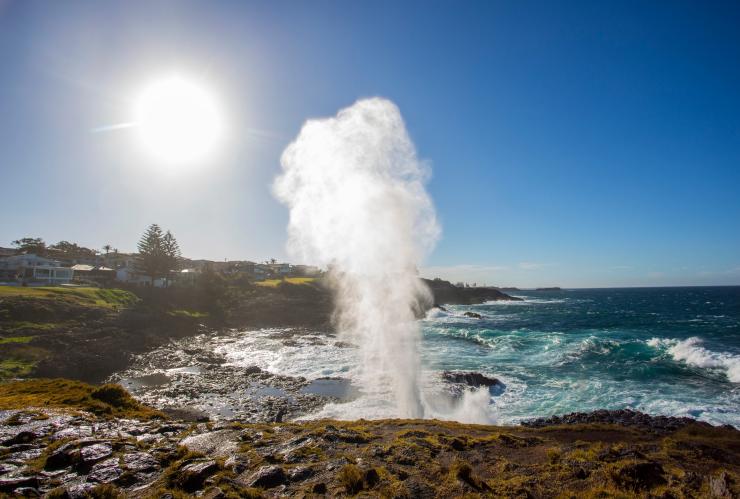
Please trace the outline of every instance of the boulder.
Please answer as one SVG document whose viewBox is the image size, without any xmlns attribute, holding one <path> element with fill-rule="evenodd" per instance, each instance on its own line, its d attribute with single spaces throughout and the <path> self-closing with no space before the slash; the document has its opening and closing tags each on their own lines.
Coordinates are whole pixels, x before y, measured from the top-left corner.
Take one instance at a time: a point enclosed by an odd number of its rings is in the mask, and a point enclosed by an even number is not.
<svg viewBox="0 0 740 499">
<path fill-rule="evenodd" d="M 0 492 L 10 493 L 20 488 L 36 488 L 39 484 L 38 478 L 34 476 L 14 476 L 16 477 L 4 478 L 0 478 Z"/>
<path fill-rule="evenodd" d="M 712 497 L 727 498 L 732 497 L 732 493 L 730 487 L 729 478 L 726 472 L 722 471 L 718 476 L 709 476 L 709 490 Z"/>
<path fill-rule="evenodd" d="M 31 442 L 37 438 L 37 434 L 31 431 L 22 431 L 2 442 L 2 446 L 14 446 L 20 444 L 27 444 Z"/>
<path fill-rule="evenodd" d="M 80 457 L 84 463 L 89 464 L 99 461 L 112 455 L 113 450 L 110 444 L 106 443 L 97 443 L 82 448 L 80 451 Z"/>
<path fill-rule="evenodd" d="M 291 482 L 296 482 L 303 481 L 311 477 L 314 473 L 312 469 L 304 466 L 300 466 L 290 470 L 288 477 Z"/>
<path fill-rule="evenodd" d="M 119 465 L 119 458 L 113 457 L 97 463 L 93 467 L 87 477 L 88 482 L 107 483 L 115 481 L 123 474 L 123 471 Z"/>
<path fill-rule="evenodd" d="M 64 444 L 55 450 L 46 458 L 45 469 L 52 470 L 64 468 L 80 460 L 80 451 L 73 442 L 68 443 Z"/>
<path fill-rule="evenodd" d="M 160 466 L 157 460 L 148 453 L 142 452 L 134 452 L 123 456 L 123 461 L 126 469 L 136 472 L 159 470 Z"/>
<path fill-rule="evenodd" d="M 281 466 L 265 466 L 261 467 L 247 479 L 247 485 L 251 487 L 271 488 L 283 484 L 286 480 L 286 475 Z"/>
<path fill-rule="evenodd" d="M 478 372 L 452 371 L 446 371 L 442 373 L 442 377 L 447 381 L 452 383 L 463 384 L 473 387 L 479 387 L 483 386 L 490 387 L 503 384 L 497 379 L 488 377 Z"/>
<path fill-rule="evenodd" d="M 463 314 L 466 317 L 478 319 L 482 319 L 483 318 L 482 315 L 474 312 L 473 312 L 468 311 Z"/>
<path fill-rule="evenodd" d="M 180 468 L 176 479 L 179 486 L 185 490 L 191 492 L 201 488 L 206 479 L 218 470 L 218 464 L 213 460 L 207 460 L 205 461 L 199 461 L 188 464 Z"/>
<path fill-rule="evenodd" d="M 201 453 L 213 457 L 227 457 L 233 454 L 237 451 L 238 447 L 239 432 L 237 430 L 225 429 L 200 434 L 186 437 L 179 443 L 192 451 Z"/>
</svg>

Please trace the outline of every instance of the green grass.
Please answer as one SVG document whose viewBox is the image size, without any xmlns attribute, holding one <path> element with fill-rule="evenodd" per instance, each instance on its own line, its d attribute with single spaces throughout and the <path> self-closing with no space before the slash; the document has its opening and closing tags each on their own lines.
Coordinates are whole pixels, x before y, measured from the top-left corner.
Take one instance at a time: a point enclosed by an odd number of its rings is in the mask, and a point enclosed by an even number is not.
<svg viewBox="0 0 740 499">
<path fill-rule="evenodd" d="M 119 289 L 103 289 L 92 287 L 69 288 L 61 287 L 33 287 L 11 286 L 0 286 L 0 297 L 21 297 L 47 299 L 61 299 L 78 305 L 108 308 L 119 308 L 132 306 L 140 300 L 132 293 Z"/>
<path fill-rule="evenodd" d="M 96 386 L 74 380 L 56 379 L 36 379 L 14 382 L 0 383 L 0 409 L 27 409 L 33 407 L 54 407 L 88 411 L 102 416 L 127 417 L 141 419 L 162 418 L 163 414 L 138 402 L 124 389 L 119 385 L 111 384 Z"/>
<path fill-rule="evenodd" d="M 0 379 L 5 378 L 28 376 L 32 372 L 36 365 L 36 361 L 16 359 L 6 359 L 4 360 L 0 360 Z"/>
<path fill-rule="evenodd" d="M 277 287 L 280 283 L 285 282 L 296 285 L 303 285 L 313 283 L 317 279 L 312 277 L 289 277 L 291 278 L 279 279 L 270 279 L 262 281 L 255 283 L 259 286 L 270 287 Z"/>
<path fill-rule="evenodd" d="M 4 331 L 12 332 L 24 330 L 28 330 L 43 331 L 50 330 L 60 326 L 59 324 L 51 322 L 46 323 L 42 323 L 25 321 L 8 321 L 3 324 Z"/>
<path fill-rule="evenodd" d="M 193 310 L 183 309 L 179 309 L 177 310 L 173 310 L 167 313 L 173 316 L 187 317 L 194 318 L 202 318 L 209 317 L 210 314 L 206 312 L 202 312 Z"/>
<path fill-rule="evenodd" d="M 4 344 L 17 343 L 28 343 L 35 337 L 33 336 L 18 336 L 16 337 L 12 337 L 0 338 L 0 345 Z"/>
</svg>

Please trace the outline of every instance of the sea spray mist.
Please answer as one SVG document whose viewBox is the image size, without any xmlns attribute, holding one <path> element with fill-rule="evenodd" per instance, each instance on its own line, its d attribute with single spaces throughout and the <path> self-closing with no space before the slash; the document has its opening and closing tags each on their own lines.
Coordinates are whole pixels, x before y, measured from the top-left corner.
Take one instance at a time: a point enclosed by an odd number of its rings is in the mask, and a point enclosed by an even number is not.
<svg viewBox="0 0 740 499">
<path fill-rule="evenodd" d="M 359 378 L 366 402 L 388 416 L 416 418 L 424 416 L 419 379 L 419 326 L 415 319 L 421 304 L 431 300 L 430 293 L 417 276 L 417 265 L 432 248 L 440 233 L 432 202 L 424 187 L 429 172 L 417 156 L 397 106 L 385 98 L 362 99 L 331 118 L 307 120 L 296 139 L 285 150 L 281 159 L 283 174 L 276 179 L 274 190 L 277 198 L 290 208 L 289 249 L 295 256 L 331 269 L 330 278 L 336 290 L 336 324 L 341 335 L 360 348 Z M 368 417 L 372 414 L 343 414 L 348 417 Z"/>
</svg>

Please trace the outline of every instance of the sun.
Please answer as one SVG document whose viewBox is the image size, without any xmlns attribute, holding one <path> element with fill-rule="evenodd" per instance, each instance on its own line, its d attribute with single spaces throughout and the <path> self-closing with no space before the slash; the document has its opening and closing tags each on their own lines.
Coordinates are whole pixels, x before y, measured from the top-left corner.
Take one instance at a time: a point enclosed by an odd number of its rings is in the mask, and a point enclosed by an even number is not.
<svg viewBox="0 0 740 499">
<path fill-rule="evenodd" d="M 140 141 L 144 149 L 153 159 L 164 164 L 176 165 L 197 163 L 207 160 L 215 152 L 223 134 L 223 119 L 217 102 L 213 95 L 193 80 L 189 80 L 180 76 L 170 76 L 153 82 L 144 88 L 136 101 L 135 122 Z"/>
</svg>

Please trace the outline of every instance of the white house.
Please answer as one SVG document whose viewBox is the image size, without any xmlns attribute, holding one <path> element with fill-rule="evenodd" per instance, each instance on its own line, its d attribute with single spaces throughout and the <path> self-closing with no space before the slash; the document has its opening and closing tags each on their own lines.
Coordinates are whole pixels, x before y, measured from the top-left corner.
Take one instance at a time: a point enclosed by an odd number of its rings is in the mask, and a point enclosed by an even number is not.
<svg viewBox="0 0 740 499">
<path fill-rule="evenodd" d="M 166 286 L 166 283 L 164 278 L 155 279 L 153 283 L 150 277 L 141 274 L 131 265 L 126 265 L 116 270 L 116 275 L 115 279 L 118 281 L 141 286 L 152 286 L 162 288 Z"/>
<path fill-rule="evenodd" d="M 70 267 L 62 267 L 58 261 L 46 258 L 33 254 L 21 254 L 0 259 L 0 274 L 8 279 L 15 278 L 23 282 L 30 283 L 59 284 L 66 284 L 71 282 L 73 278 L 74 272 Z"/>
</svg>

